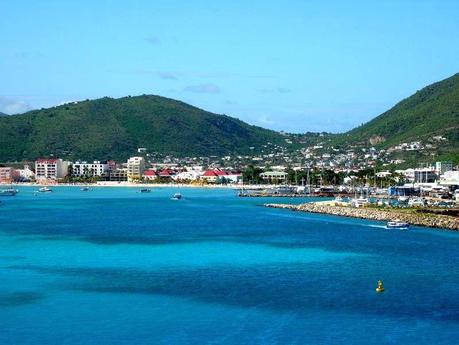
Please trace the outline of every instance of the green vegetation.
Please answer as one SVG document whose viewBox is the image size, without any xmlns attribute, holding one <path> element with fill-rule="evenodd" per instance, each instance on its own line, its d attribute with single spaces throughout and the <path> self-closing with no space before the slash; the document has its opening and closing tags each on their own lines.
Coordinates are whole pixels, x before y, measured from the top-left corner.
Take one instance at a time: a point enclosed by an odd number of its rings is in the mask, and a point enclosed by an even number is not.
<svg viewBox="0 0 459 345">
<path fill-rule="evenodd" d="M 335 138 L 335 144 L 345 146 L 358 144 L 373 145 L 386 148 L 404 142 L 409 142 L 422 140 L 427 141 L 431 140 L 433 136 L 444 136 L 448 141 L 431 143 L 437 147 L 438 159 L 450 158 L 459 163 L 459 73 L 449 78 L 426 87 L 400 102 L 392 108 L 369 122 Z"/>
<path fill-rule="evenodd" d="M 23 114 L 0 118 L 0 161 L 10 161 L 36 158 L 42 156 L 52 155 L 70 159 L 125 159 L 135 153 L 138 147 L 146 147 L 148 151 L 178 156 L 203 155 L 245 154 L 257 152 L 268 142 L 275 144 L 285 144 L 285 139 L 280 133 L 247 124 L 237 119 L 223 115 L 216 115 L 178 101 L 157 96 L 144 95 L 136 97 L 128 97 L 117 99 L 107 98 L 68 104 L 51 108 L 32 111 Z"/>
<path fill-rule="evenodd" d="M 321 142 L 336 148 L 349 148 L 354 146 L 388 148 L 404 142 L 420 141 L 431 146 L 431 150 L 417 151 L 393 151 L 390 159 L 402 159 L 408 165 L 439 160 L 451 160 L 459 165 L 459 73 L 449 78 L 426 87 L 396 105 L 391 109 L 369 122 L 346 133 L 337 135 L 326 133 L 285 134 L 250 125 L 229 116 L 214 114 L 178 101 L 158 96 L 148 95 L 116 99 L 108 98 L 71 103 L 51 108 L 32 111 L 20 115 L 0 116 L 0 162 L 33 160 L 39 157 L 52 155 L 67 159 L 107 159 L 124 160 L 135 153 L 138 147 L 145 147 L 151 153 L 172 155 L 177 157 L 196 156 L 251 155 L 261 153 L 271 153 L 274 146 L 286 148 L 289 152 Z M 257 180 L 247 174 L 245 180 Z M 447 139 L 433 139 L 436 135 Z"/>
</svg>

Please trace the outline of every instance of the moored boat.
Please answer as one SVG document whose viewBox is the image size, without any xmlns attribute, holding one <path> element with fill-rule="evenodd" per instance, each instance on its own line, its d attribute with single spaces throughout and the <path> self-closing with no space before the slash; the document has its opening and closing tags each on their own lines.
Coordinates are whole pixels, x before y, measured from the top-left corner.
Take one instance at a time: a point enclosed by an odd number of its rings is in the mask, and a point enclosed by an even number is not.
<svg viewBox="0 0 459 345">
<path fill-rule="evenodd" d="M 91 189 L 88 187 L 83 187 L 79 190 L 84 191 L 88 191 Z"/>
<path fill-rule="evenodd" d="M 3 188 L 5 189 L 0 189 L 0 196 L 15 196 L 19 191 L 17 189 L 11 188 Z"/>
<path fill-rule="evenodd" d="M 140 190 L 140 193 L 149 193 L 152 191 L 150 190 L 152 189 L 144 188 Z"/>
<path fill-rule="evenodd" d="M 49 188 L 45 186 L 46 187 L 42 187 L 38 189 L 38 192 L 43 193 L 47 193 L 52 192 L 52 189 Z"/>
</svg>

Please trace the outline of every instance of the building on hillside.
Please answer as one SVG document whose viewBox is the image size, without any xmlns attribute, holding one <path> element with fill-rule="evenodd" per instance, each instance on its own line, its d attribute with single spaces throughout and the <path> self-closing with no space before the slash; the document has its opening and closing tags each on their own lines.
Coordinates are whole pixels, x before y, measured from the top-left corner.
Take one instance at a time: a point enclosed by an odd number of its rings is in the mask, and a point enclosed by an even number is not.
<svg viewBox="0 0 459 345">
<path fill-rule="evenodd" d="M 35 176 L 36 180 L 56 180 L 64 178 L 68 173 L 69 162 L 63 160 L 59 158 L 42 158 L 35 161 Z"/>
<path fill-rule="evenodd" d="M 17 171 L 13 168 L 11 167 L 0 167 L 0 183 L 10 183 L 14 181 L 18 180 L 19 175 Z"/>
<path fill-rule="evenodd" d="M 83 162 L 77 161 L 72 166 L 72 176 L 77 177 L 100 177 L 107 173 L 109 169 L 109 166 L 107 162 L 94 161 L 93 163 L 88 163 L 84 161 Z"/>
<path fill-rule="evenodd" d="M 264 180 L 270 183 L 285 183 L 288 175 L 286 172 L 278 171 L 268 171 L 260 174 L 260 177 Z"/>
<path fill-rule="evenodd" d="M 439 175 L 443 174 L 448 171 L 452 171 L 453 169 L 453 163 L 450 161 L 439 161 L 435 163 L 435 169 L 437 174 Z"/>
<path fill-rule="evenodd" d="M 145 170 L 145 159 L 142 157 L 137 157 L 130 157 L 127 163 L 127 169 L 128 181 L 141 180 L 143 176 L 143 174 Z"/>
<path fill-rule="evenodd" d="M 381 171 L 376 173 L 376 177 L 381 178 L 386 178 L 391 176 L 393 174 L 389 171 Z"/>
</svg>

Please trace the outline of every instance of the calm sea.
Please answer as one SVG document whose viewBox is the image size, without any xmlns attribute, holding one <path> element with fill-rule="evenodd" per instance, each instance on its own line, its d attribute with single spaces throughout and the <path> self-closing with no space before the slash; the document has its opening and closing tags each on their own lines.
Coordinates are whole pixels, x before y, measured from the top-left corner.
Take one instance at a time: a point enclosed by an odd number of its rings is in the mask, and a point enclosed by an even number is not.
<svg viewBox="0 0 459 345">
<path fill-rule="evenodd" d="M 232 190 L 180 189 L 184 198 L 179 201 L 169 200 L 175 189 L 153 189 L 151 193 L 142 194 L 135 188 L 101 188 L 83 192 L 78 188 L 56 187 L 53 193 L 36 194 L 34 188 L 24 187 L 16 197 L 3 197 L 0 206 L 0 344 L 366 344 L 457 344 L 459 340 L 459 233 L 414 227 L 408 231 L 385 230 L 382 223 L 258 207 L 263 202 L 279 201 L 297 203 L 298 199 L 260 199 L 238 198 Z M 383 280 L 386 291 L 380 294 L 375 293 L 378 278 Z"/>
</svg>

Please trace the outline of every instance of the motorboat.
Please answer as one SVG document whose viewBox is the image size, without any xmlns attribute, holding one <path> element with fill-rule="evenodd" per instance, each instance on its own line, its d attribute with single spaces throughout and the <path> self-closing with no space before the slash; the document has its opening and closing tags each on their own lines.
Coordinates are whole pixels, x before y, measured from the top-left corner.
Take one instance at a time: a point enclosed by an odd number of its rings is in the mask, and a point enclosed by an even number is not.
<svg viewBox="0 0 459 345">
<path fill-rule="evenodd" d="M 403 221 L 397 219 L 392 221 L 387 222 L 386 228 L 389 229 L 408 229 L 409 227 L 409 223 L 405 222 L 401 222 Z"/>
<path fill-rule="evenodd" d="M 5 189 L 0 189 L 0 196 L 15 196 L 19 191 L 17 189 L 11 188 L 3 188 Z"/>
<path fill-rule="evenodd" d="M 83 187 L 79 190 L 84 191 L 89 191 L 90 189 L 91 188 L 84 186 L 86 187 Z"/>
<path fill-rule="evenodd" d="M 43 193 L 47 193 L 52 192 L 52 189 L 49 188 L 45 186 L 46 187 L 42 187 L 38 189 L 38 192 Z"/>
<path fill-rule="evenodd" d="M 140 193 L 149 193 L 152 191 L 150 190 L 152 189 L 144 188 L 140 190 Z"/>
<path fill-rule="evenodd" d="M 179 193 L 175 193 L 171 198 L 171 200 L 180 200 L 182 197 L 183 196 Z"/>
</svg>

